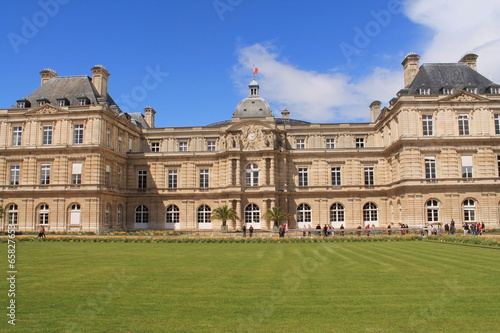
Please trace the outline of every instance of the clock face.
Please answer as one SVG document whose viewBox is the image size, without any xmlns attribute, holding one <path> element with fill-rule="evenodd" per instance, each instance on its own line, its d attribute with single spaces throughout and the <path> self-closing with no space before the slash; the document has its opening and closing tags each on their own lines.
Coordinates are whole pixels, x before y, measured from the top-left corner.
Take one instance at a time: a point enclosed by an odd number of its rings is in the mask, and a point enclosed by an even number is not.
<svg viewBox="0 0 500 333">
<path fill-rule="evenodd" d="M 256 135 L 254 133 L 250 133 L 248 136 L 248 139 L 253 141 L 254 139 L 255 141 Z"/>
</svg>

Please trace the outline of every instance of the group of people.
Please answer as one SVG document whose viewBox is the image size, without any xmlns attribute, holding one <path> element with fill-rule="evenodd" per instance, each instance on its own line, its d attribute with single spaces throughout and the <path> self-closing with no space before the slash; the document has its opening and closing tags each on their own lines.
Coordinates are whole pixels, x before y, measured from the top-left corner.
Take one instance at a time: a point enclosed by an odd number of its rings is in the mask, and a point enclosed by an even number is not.
<svg viewBox="0 0 500 333">
<path fill-rule="evenodd" d="M 39 228 L 39 232 L 37 237 L 40 238 L 46 238 L 45 232 L 46 232 L 45 228 L 44 226 L 40 226 Z"/>
<path fill-rule="evenodd" d="M 483 235 L 483 231 L 485 230 L 485 224 L 481 222 L 482 223 L 476 222 L 470 223 L 465 222 L 463 225 L 464 236 L 466 236 L 469 234 L 474 236 L 477 235 Z"/>
<path fill-rule="evenodd" d="M 247 229 L 245 224 L 243 224 L 242 229 L 243 237 L 246 238 L 246 235 Z M 254 230 L 253 226 L 250 226 L 248 230 L 249 232 L 249 237 L 252 237 L 253 235 Z"/>
</svg>

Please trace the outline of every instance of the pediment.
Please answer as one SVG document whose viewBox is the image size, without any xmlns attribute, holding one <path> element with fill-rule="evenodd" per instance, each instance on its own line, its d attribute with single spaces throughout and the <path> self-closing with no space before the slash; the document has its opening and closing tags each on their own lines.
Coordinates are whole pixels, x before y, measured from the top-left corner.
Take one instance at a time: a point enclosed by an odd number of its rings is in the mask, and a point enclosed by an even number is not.
<svg viewBox="0 0 500 333">
<path fill-rule="evenodd" d="M 272 125 L 266 122 L 261 121 L 257 120 L 245 120 L 247 121 L 243 121 L 236 123 L 228 128 L 227 129 L 226 131 L 230 132 L 231 131 L 244 131 L 250 128 L 252 129 L 271 130 L 276 129 Z"/>
<path fill-rule="evenodd" d="M 488 99 L 472 93 L 470 93 L 466 91 L 461 91 L 446 97 L 439 100 L 441 102 L 473 102 L 488 101 Z"/>
<path fill-rule="evenodd" d="M 50 104 L 47 104 L 40 106 L 33 109 L 26 113 L 26 115 L 36 115 L 55 114 L 66 114 L 70 113 L 67 110 L 54 106 Z"/>
</svg>

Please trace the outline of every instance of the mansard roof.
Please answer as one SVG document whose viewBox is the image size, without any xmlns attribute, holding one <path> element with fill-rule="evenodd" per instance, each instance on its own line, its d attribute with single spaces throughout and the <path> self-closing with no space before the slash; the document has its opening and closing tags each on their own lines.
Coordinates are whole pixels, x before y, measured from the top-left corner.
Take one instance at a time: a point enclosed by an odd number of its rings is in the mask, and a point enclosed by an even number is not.
<svg viewBox="0 0 500 333">
<path fill-rule="evenodd" d="M 490 93 L 489 88 L 499 86 L 494 83 L 464 63 L 429 63 L 427 64 L 422 64 L 412 82 L 407 88 L 400 91 L 399 95 L 419 95 L 420 89 L 430 89 L 429 94 L 434 95 L 443 94 L 443 89 L 452 89 L 454 93 L 461 91 L 468 87 L 477 89 L 477 94 L 481 94 Z"/>
<path fill-rule="evenodd" d="M 279 125 L 299 125 L 310 124 L 310 122 L 300 120 L 292 119 L 278 118 L 274 118 L 276 124 Z M 206 127 L 224 127 L 229 125 L 233 122 L 230 120 L 223 120 L 225 121 L 221 121 L 207 125 Z"/>
<path fill-rule="evenodd" d="M 82 98 L 87 98 L 90 104 L 104 104 L 108 106 L 117 105 L 108 93 L 107 96 L 100 96 L 92 83 L 91 77 L 85 76 L 61 76 L 53 77 L 25 98 L 27 100 L 33 105 L 37 105 L 37 100 L 48 100 L 50 104 L 56 105 L 58 99 L 66 98 L 69 102 L 70 105 L 79 105 L 79 100 Z"/>
</svg>

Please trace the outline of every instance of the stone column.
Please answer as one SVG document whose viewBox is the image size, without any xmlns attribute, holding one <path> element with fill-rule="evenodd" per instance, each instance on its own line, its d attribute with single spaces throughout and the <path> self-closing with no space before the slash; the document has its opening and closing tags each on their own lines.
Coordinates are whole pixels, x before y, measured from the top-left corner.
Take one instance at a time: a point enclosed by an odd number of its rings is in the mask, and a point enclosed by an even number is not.
<svg viewBox="0 0 500 333">
<path fill-rule="evenodd" d="M 241 203 L 241 201 L 239 200 L 235 200 L 236 204 L 236 211 L 238 215 L 240 218 L 240 220 L 237 220 L 236 224 L 236 228 L 240 230 L 241 230 L 242 226 L 244 222 L 244 214 L 242 214 Z"/>
<path fill-rule="evenodd" d="M 241 186 L 241 161 L 238 157 L 238 159 L 236 159 L 236 178 L 236 186 Z"/>
</svg>

